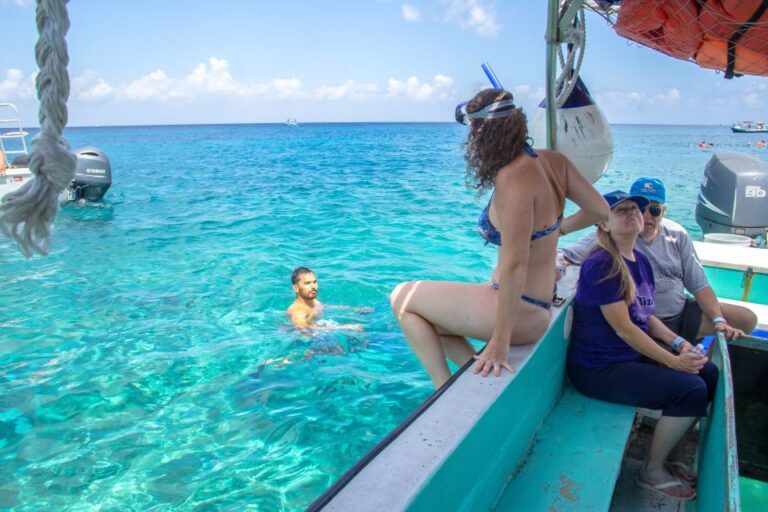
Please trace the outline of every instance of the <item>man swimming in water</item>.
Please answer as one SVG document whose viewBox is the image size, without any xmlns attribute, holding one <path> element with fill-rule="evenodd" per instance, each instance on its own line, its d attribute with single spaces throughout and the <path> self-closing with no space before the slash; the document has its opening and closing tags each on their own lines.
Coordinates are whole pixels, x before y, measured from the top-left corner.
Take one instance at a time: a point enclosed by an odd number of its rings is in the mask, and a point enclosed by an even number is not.
<svg viewBox="0 0 768 512">
<path fill-rule="evenodd" d="M 293 290 L 296 295 L 294 302 L 288 307 L 286 314 L 294 326 L 298 329 L 317 329 L 321 330 L 342 329 L 362 331 L 363 327 L 359 324 L 337 324 L 332 321 L 319 320 L 326 307 L 317 299 L 318 293 L 318 282 L 315 273 L 307 267 L 298 267 L 292 273 L 291 277 Z M 370 309 L 358 308 L 350 308 L 358 312 L 370 312 Z"/>
</svg>

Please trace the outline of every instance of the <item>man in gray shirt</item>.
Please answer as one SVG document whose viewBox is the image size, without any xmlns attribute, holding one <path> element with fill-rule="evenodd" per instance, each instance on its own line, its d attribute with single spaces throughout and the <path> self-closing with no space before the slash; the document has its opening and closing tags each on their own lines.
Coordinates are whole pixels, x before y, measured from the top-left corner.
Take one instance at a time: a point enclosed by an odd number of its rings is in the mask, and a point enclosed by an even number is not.
<svg viewBox="0 0 768 512">
<path fill-rule="evenodd" d="M 664 185 L 660 180 L 651 178 L 640 178 L 632 184 L 630 194 L 646 197 L 650 202 L 644 213 L 644 228 L 636 242 L 636 248 L 649 258 L 654 273 L 656 316 L 677 334 L 690 341 L 721 331 L 729 338 L 738 337 L 746 332 L 751 333 L 757 323 L 757 316 L 750 310 L 740 306 L 718 302 L 695 252 L 690 236 L 682 226 L 663 217 L 666 210 Z M 596 236 L 592 233 L 573 245 L 562 249 L 563 256 L 571 262 L 580 264 L 594 245 Z M 686 290 L 691 294 L 693 298 L 686 297 Z"/>
</svg>

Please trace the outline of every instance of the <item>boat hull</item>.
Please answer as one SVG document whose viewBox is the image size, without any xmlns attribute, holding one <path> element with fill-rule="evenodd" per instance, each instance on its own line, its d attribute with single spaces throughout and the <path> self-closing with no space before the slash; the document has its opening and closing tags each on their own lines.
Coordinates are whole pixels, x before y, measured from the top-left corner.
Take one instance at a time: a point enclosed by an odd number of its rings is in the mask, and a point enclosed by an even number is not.
<svg viewBox="0 0 768 512">
<path fill-rule="evenodd" d="M 732 126 L 731 128 L 732 132 L 737 133 L 768 133 L 768 128 L 759 129 L 755 128 L 756 129 L 745 128 Z"/>
<path fill-rule="evenodd" d="M 22 168 L 12 167 L 5 170 L 0 176 L 0 201 L 6 194 L 14 192 L 19 189 L 29 181 L 35 177 L 28 168 Z"/>
<path fill-rule="evenodd" d="M 758 331 L 753 333 L 763 339 L 761 343 L 757 337 L 746 340 L 738 340 L 729 344 L 730 359 L 732 364 L 738 439 L 739 464 L 742 475 L 768 483 L 768 438 L 765 434 L 768 430 L 768 394 L 763 377 L 768 374 L 768 338 L 768 331 Z"/>
</svg>

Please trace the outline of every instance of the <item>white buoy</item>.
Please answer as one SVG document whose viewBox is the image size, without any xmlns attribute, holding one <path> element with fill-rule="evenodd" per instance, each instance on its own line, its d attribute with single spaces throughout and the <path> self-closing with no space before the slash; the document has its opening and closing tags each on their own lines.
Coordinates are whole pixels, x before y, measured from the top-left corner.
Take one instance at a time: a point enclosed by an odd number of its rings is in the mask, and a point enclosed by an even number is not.
<svg viewBox="0 0 768 512">
<path fill-rule="evenodd" d="M 557 111 L 557 132 L 555 149 L 566 155 L 589 182 L 596 183 L 610 165 L 613 153 L 613 140 L 609 124 L 603 113 L 594 102 L 582 80 L 578 78 L 577 83 L 567 100 Z M 529 134 L 534 142 L 534 148 L 546 148 L 546 98 L 540 104 L 529 121 Z"/>
</svg>

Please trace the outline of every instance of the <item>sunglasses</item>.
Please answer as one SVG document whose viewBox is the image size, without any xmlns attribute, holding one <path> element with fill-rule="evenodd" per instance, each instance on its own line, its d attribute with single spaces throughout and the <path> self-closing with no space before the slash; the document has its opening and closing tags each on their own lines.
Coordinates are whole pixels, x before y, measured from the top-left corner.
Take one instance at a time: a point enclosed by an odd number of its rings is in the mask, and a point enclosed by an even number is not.
<svg viewBox="0 0 768 512">
<path fill-rule="evenodd" d="M 649 206 L 651 207 L 647 207 L 648 212 L 654 217 L 658 217 L 662 214 L 663 210 L 663 206 Z"/>
</svg>

